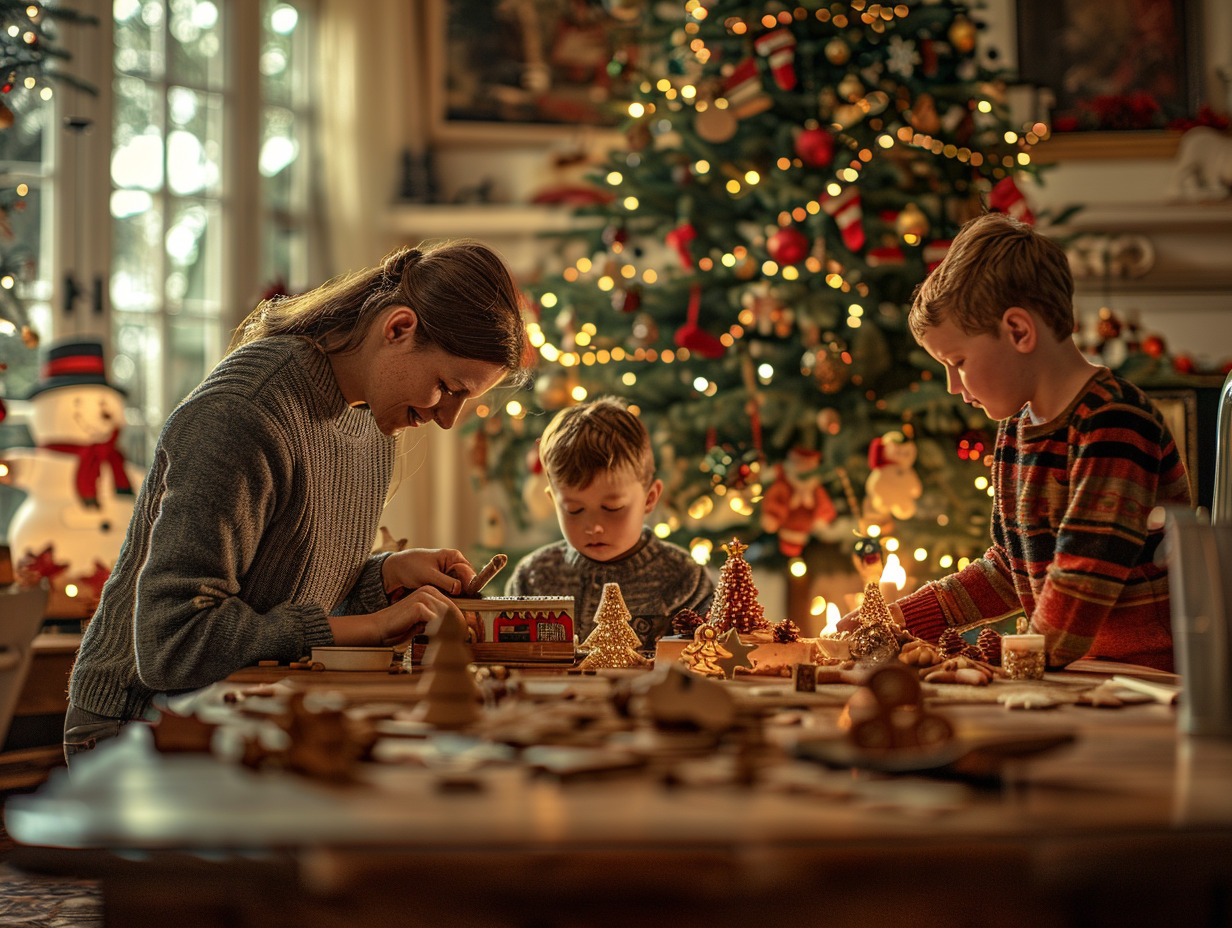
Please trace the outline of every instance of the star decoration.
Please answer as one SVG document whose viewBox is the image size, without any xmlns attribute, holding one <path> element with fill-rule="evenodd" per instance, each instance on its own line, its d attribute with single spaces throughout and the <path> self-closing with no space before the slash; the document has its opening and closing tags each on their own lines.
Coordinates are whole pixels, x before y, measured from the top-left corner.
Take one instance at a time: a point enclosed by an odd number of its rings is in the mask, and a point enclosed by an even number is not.
<svg viewBox="0 0 1232 928">
<path fill-rule="evenodd" d="M 76 578 L 79 585 L 90 590 L 94 601 L 100 598 L 103 587 L 110 575 L 110 568 L 95 559 L 93 573 Z"/>
<path fill-rule="evenodd" d="M 746 645 L 740 639 L 736 629 L 732 628 L 720 642 L 725 650 L 730 652 L 730 656 L 719 658 L 714 662 L 722 669 L 726 679 L 733 679 L 736 667 L 752 668 L 746 656 L 758 646 L 755 645 Z"/>
<path fill-rule="evenodd" d="M 36 555 L 29 551 L 18 563 L 17 570 L 20 575 L 33 577 L 35 580 L 53 577 L 68 569 L 69 563 L 56 563 L 53 551 L 54 545 L 49 545 Z"/>
<path fill-rule="evenodd" d="M 719 547 L 731 557 L 740 557 L 748 546 L 740 542 L 738 538 L 733 538 L 732 542 L 723 544 Z"/>
</svg>

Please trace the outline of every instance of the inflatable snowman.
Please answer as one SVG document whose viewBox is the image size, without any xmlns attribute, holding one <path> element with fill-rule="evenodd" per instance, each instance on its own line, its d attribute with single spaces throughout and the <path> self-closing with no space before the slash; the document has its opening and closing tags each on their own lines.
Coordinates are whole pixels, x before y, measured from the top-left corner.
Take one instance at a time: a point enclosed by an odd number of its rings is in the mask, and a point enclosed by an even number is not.
<svg viewBox="0 0 1232 928">
<path fill-rule="evenodd" d="M 78 338 L 49 346 L 36 386 L 31 392 L 30 433 L 37 447 L 5 451 L 7 474 L 2 479 L 28 494 L 14 515 L 8 531 L 11 557 L 19 575 L 29 579 L 48 578 L 54 590 L 76 585 L 82 597 L 95 599 L 115 562 L 127 530 L 142 474 L 126 464 L 116 442 L 124 420 L 123 393 L 106 381 L 102 345 L 97 341 Z"/>
</svg>

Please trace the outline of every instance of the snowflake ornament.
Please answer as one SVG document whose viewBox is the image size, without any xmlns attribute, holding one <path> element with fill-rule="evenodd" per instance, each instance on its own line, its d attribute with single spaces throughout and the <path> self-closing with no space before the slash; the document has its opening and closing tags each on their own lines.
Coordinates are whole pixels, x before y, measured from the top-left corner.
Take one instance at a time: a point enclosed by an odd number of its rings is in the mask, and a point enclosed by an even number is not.
<svg viewBox="0 0 1232 928">
<path fill-rule="evenodd" d="M 913 41 L 903 39 L 901 36 L 892 36 L 889 41 L 887 70 L 906 78 L 912 76 L 915 67 L 920 61 L 920 56 Z"/>
</svg>

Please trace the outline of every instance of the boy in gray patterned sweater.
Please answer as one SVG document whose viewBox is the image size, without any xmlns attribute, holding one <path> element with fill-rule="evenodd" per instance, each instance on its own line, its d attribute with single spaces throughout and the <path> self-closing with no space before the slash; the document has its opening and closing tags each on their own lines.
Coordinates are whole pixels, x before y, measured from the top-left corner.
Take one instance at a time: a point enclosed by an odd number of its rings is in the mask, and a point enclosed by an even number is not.
<svg viewBox="0 0 1232 928">
<path fill-rule="evenodd" d="M 671 629 L 671 616 L 685 608 L 704 614 L 709 607 L 714 587 L 711 575 L 682 548 L 658 538 L 642 523 L 658 502 L 664 485 L 655 475 L 655 463 L 648 432 L 638 416 L 617 398 L 605 397 L 560 411 L 545 429 L 540 441 L 540 454 L 564 539 L 538 549 L 520 560 L 505 587 L 506 596 L 574 596 L 577 635 L 582 642 L 594 627 L 594 616 L 605 583 L 617 583 L 633 618 L 632 625 L 647 649 Z"/>
</svg>

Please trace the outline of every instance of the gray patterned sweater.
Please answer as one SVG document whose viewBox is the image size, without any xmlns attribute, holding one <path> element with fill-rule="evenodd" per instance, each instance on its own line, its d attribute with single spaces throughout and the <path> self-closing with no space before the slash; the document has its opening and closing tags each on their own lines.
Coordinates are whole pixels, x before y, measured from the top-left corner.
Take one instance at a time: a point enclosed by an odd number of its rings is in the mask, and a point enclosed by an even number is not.
<svg viewBox="0 0 1232 928">
<path fill-rule="evenodd" d="M 594 618 L 605 583 L 619 583 L 622 596 L 633 618 L 632 625 L 646 647 L 652 647 L 657 639 L 670 632 L 672 615 L 686 607 L 702 614 L 709 608 L 714 588 L 713 580 L 705 567 L 696 563 L 684 549 L 655 537 L 650 529 L 644 527 L 639 542 L 631 552 L 619 560 L 600 562 L 588 558 L 564 540 L 541 547 L 520 560 L 506 584 L 505 594 L 511 596 L 572 596 L 575 601 L 575 632 L 582 642 L 594 627 Z"/>
<path fill-rule="evenodd" d="M 327 616 L 374 612 L 390 604 L 380 577 L 384 556 L 371 553 L 394 461 L 394 439 L 381 434 L 368 410 L 347 407 L 325 356 L 300 338 L 276 337 L 254 342 L 228 355 L 167 419 L 119 556 L 85 633 L 69 686 L 72 705 L 114 718 L 139 718 L 155 693 L 183 691 L 207 685 L 261 659 L 293 660 L 334 641 Z"/>
</svg>

